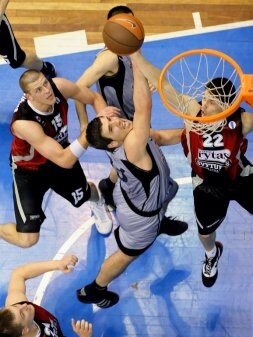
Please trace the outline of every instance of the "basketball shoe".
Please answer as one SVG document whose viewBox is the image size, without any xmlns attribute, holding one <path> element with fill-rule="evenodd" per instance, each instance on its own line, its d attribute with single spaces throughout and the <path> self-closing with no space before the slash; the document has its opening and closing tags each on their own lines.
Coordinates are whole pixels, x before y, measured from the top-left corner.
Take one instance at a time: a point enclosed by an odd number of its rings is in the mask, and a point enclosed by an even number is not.
<svg viewBox="0 0 253 337">
<path fill-rule="evenodd" d="M 177 236 L 183 234 L 188 229 L 188 225 L 186 222 L 176 219 L 177 218 L 167 217 L 165 216 L 161 222 L 159 234 L 166 234 L 170 236 Z"/>
<path fill-rule="evenodd" d="M 44 60 L 43 65 L 43 66 L 41 70 L 41 71 L 47 78 L 48 79 L 53 78 L 57 76 L 55 68 L 53 64 L 49 62 L 45 62 Z"/>
<path fill-rule="evenodd" d="M 105 204 L 104 198 L 100 194 L 98 202 L 90 201 L 90 206 L 94 219 L 95 224 L 98 232 L 102 235 L 108 235 L 111 233 L 113 225 L 112 220 L 110 213 Z"/>
<path fill-rule="evenodd" d="M 94 288 L 93 284 L 89 284 L 89 285 L 77 290 L 76 294 L 79 301 L 83 303 L 90 304 L 96 304 L 98 307 L 103 308 L 108 308 L 116 304 L 119 300 L 119 296 L 115 293 L 107 290 L 107 287 L 101 290 L 98 290 Z"/>
<path fill-rule="evenodd" d="M 212 287 L 216 281 L 218 276 L 218 262 L 222 254 L 223 250 L 223 245 L 218 241 L 215 242 L 216 248 L 216 253 L 214 257 L 210 257 L 209 259 L 205 253 L 205 261 L 203 262 L 202 273 L 202 281 L 204 286 L 208 287 Z"/>
</svg>

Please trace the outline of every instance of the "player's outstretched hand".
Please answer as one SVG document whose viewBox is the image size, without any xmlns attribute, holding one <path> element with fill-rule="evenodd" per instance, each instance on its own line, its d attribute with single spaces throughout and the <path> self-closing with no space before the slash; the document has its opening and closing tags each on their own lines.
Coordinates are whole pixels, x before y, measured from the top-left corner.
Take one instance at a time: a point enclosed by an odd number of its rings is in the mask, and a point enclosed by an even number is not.
<svg viewBox="0 0 253 337">
<path fill-rule="evenodd" d="M 98 117 L 103 116 L 107 117 L 111 117 L 115 116 L 120 115 L 120 109 L 116 107 L 110 106 L 108 106 L 106 107 L 100 111 L 98 115 L 96 116 Z"/>
<path fill-rule="evenodd" d="M 65 273 L 71 272 L 78 261 L 78 258 L 74 255 L 67 255 L 62 258 L 62 259 L 58 261 L 59 263 L 59 270 L 60 270 Z"/>
<path fill-rule="evenodd" d="M 71 320 L 72 326 L 72 328 L 75 333 L 80 337 L 91 337 L 92 335 L 92 324 L 87 321 L 83 320 L 79 320 L 75 321 L 74 319 Z"/>
</svg>

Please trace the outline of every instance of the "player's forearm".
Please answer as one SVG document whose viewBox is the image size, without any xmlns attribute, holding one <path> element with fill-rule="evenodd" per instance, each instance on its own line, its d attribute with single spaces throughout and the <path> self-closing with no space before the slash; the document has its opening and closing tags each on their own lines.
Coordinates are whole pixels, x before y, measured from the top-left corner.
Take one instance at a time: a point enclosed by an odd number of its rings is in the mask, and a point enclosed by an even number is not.
<svg viewBox="0 0 253 337">
<path fill-rule="evenodd" d="M 144 57 L 140 52 L 136 52 L 138 53 L 135 53 L 130 56 L 131 58 L 136 64 L 145 77 L 146 77 L 151 84 L 157 88 L 161 71 L 161 70 L 156 67 L 153 65 L 147 60 Z"/>
<path fill-rule="evenodd" d="M 85 129 L 77 139 L 72 142 L 68 147 L 63 150 L 59 156 L 55 156 L 56 159 L 53 161 L 59 166 L 65 168 L 72 168 L 76 162 L 83 154 L 87 148 L 88 147 L 88 143 L 86 139 Z"/>
<path fill-rule="evenodd" d="M 80 101 L 75 101 L 75 105 L 76 111 L 80 125 L 80 128 L 81 132 L 85 130 L 87 127 L 88 122 L 88 118 L 86 109 L 86 105 L 83 105 L 85 104 L 78 102 Z"/>
<path fill-rule="evenodd" d="M 150 129 L 150 137 L 154 139 L 156 143 L 160 146 L 173 145 L 180 143 L 183 129 L 182 128 L 179 128 L 175 129 L 166 129 L 158 130 Z"/>
<path fill-rule="evenodd" d="M 139 69 L 135 64 L 133 64 L 134 82 L 134 98 L 133 96 L 135 110 L 135 114 L 139 115 L 138 116 L 138 119 L 143 119 L 143 123 L 148 126 L 148 128 L 147 132 L 149 132 L 149 129 L 151 113 L 152 104 L 151 95 L 148 84 L 147 80 Z"/>
<path fill-rule="evenodd" d="M 48 260 L 50 261 L 31 262 L 23 265 L 15 269 L 12 273 L 12 277 L 21 280 L 23 279 L 25 281 L 40 275 L 46 272 L 57 270 L 60 270 L 59 264 L 59 260 Z"/>
<path fill-rule="evenodd" d="M 95 93 L 95 99 L 94 97 L 93 107 L 97 115 L 98 114 L 103 110 L 103 109 L 107 107 L 107 105 L 105 101 L 102 96 L 98 93 Z"/>
</svg>

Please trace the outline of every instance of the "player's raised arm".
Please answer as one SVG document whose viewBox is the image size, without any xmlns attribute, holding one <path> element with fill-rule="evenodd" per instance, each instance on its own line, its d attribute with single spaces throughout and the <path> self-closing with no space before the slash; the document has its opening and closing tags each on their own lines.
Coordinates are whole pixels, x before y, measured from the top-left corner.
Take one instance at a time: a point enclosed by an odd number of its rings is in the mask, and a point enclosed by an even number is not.
<svg viewBox="0 0 253 337">
<path fill-rule="evenodd" d="M 35 262 L 31 262 L 15 268 L 11 274 L 6 301 L 6 306 L 7 306 L 23 301 L 27 301 L 26 290 L 26 286 L 25 284 L 26 280 L 30 279 L 50 271 L 59 270 L 66 272 L 73 270 L 69 266 L 75 266 L 78 260 L 77 256 L 72 255 L 63 257 L 61 260 L 54 260 Z"/>
</svg>

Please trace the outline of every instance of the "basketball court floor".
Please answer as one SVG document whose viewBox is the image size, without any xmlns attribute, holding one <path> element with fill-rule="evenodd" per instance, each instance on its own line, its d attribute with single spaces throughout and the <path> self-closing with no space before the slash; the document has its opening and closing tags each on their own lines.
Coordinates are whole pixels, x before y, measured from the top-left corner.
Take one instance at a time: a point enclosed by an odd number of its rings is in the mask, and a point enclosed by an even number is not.
<svg viewBox="0 0 253 337">
<path fill-rule="evenodd" d="M 40 240 L 37 245 L 28 249 L 22 249 L 0 241 L 0 305 L 4 304 L 10 273 L 14 267 L 29 261 L 58 258 L 66 254 L 78 255 L 79 263 L 71 274 L 65 275 L 56 272 L 28 281 L 27 288 L 29 299 L 43 306 L 57 316 L 61 323 L 65 336 L 73 336 L 70 322 L 71 318 L 90 320 L 94 326 L 94 337 L 236 337 L 250 337 L 253 333 L 253 242 L 253 218 L 236 203 L 231 203 L 227 217 L 218 231 L 217 239 L 223 242 L 224 250 L 219 265 L 219 276 L 215 285 L 209 289 L 203 286 L 201 280 L 201 269 L 204 253 L 197 236 L 197 231 L 194 219 L 190 170 L 180 145 L 162 147 L 171 169 L 172 175 L 178 182 L 180 187 L 177 195 L 168 208 L 167 215 L 177 216 L 189 223 L 189 230 L 180 237 L 160 236 L 152 247 L 141 256 L 119 277 L 111 283 L 109 288 L 120 295 L 120 302 L 110 309 L 99 309 L 95 306 L 79 303 L 75 294 L 76 290 L 94 279 L 104 258 L 117 249 L 113 234 L 105 238 L 98 234 L 92 220 L 88 203 L 77 210 L 54 193 L 49 192 L 44 201 L 44 207 L 47 218 L 42 226 Z M 228 54 L 238 62 L 244 73 L 252 73 L 253 69 L 252 57 L 253 53 L 253 20 L 243 23 L 204 28 L 174 34 L 166 34 L 147 38 L 143 47 L 143 53 L 150 61 L 161 68 L 174 56 L 186 50 L 198 48 L 210 48 L 219 50 Z M 0 65 L 0 135 L 1 139 L 0 154 L 0 223 L 15 221 L 12 204 L 11 173 L 8 160 L 11 138 L 9 127 L 12 113 L 22 95 L 17 82 L 22 70 L 13 70 L 6 65 Z M 75 81 L 91 62 L 101 46 L 89 46 L 86 51 L 48 57 L 54 63 L 59 75 Z M 110 165 L 106 156 L 102 151 L 90 149 L 80 158 L 83 168 L 88 178 L 97 183 L 109 173 Z M 157 128 L 181 127 L 183 123 L 181 119 L 167 111 L 156 92 L 153 96 L 153 106 L 152 127 Z M 71 142 L 78 134 L 78 124 L 73 102 L 69 101 L 69 132 Z M 248 158 L 253 162 L 253 137 L 249 136 Z M 253 111 L 249 106 L 245 105 L 247 111 Z"/>
</svg>

